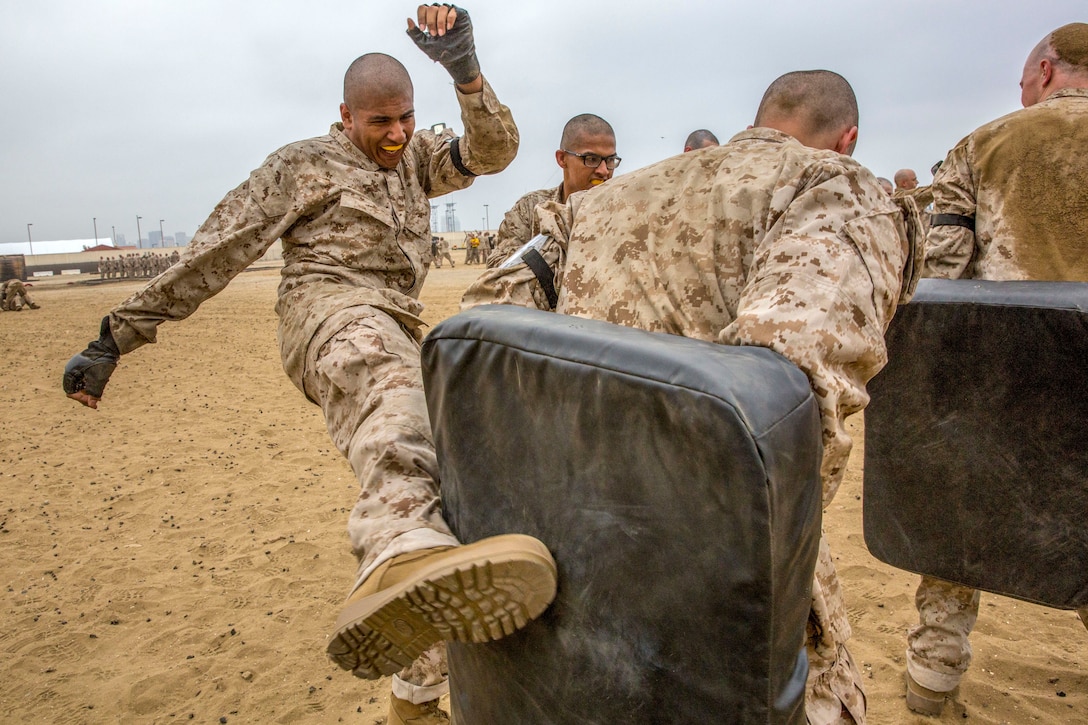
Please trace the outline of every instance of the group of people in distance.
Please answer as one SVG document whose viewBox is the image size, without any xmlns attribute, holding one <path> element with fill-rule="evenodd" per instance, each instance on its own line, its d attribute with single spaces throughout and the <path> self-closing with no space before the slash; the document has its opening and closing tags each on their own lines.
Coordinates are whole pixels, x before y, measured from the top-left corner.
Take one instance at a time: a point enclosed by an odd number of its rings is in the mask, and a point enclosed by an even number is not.
<svg viewBox="0 0 1088 725">
<path fill-rule="evenodd" d="M 769 84 L 752 125 L 729 140 L 613 178 L 620 161 L 611 125 L 592 113 L 576 116 L 565 125 L 555 159 L 564 172 L 561 185 L 524 196 L 504 217 L 486 272 L 469 288 L 463 303 L 508 302 L 728 344 L 770 346 L 807 373 L 819 404 L 825 448 L 821 473 L 825 506 L 839 487 L 852 443 L 843 421 L 867 404 L 866 383 L 887 361 L 882 332 L 917 280 L 903 278 L 925 252 L 927 272 L 944 277 L 1088 279 L 1088 213 L 1072 219 L 1055 211 L 1083 196 L 1088 127 L 1088 25 L 1075 23 L 1046 36 L 1027 59 L 1022 80 L 1024 109 L 979 130 L 954 147 L 933 186 L 936 223 L 924 248 L 912 210 L 885 193 L 872 173 L 850 158 L 858 137 L 858 107 L 847 80 L 828 70 L 790 72 Z M 519 143 L 514 119 L 480 71 L 469 14 L 450 5 L 420 5 L 407 33 L 419 49 L 450 72 L 465 132 L 415 130 L 412 83 L 402 64 L 385 54 L 364 54 L 347 68 L 339 120 L 326 134 L 276 150 L 214 209 L 178 262 L 103 318 L 98 338 L 66 364 L 63 386 L 67 395 L 94 409 L 121 357 L 154 340 L 160 323 L 184 319 L 281 238 L 285 263 L 276 304 L 283 369 L 305 397 L 321 407 L 330 436 L 357 476 L 361 490 L 347 522 L 358 563 L 354 584 L 330 638 L 328 653 L 339 666 L 367 679 L 393 674 L 389 723 L 446 723 L 436 701 L 448 688 L 444 641 L 486 641 L 507 635 L 543 613 L 556 593 L 556 566 L 548 549 L 534 538 L 509 533 L 462 546 L 442 519 L 435 452 L 420 373 L 421 293 L 431 249 L 429 198 L 466 188 L 477 175 L 499 173 L 514 159 Z M 810 723 L 865 722 L 866 703 L 862 680 L 846 646 L 851 630 L 829 547 L 823 540 L 813 581 L 806 713 Z M 978 594 L 924 579 L 919 594 L 921 625 L 911 633 L 908 665 L 913 705 L 936 710 L 967 667 Z M 1022 173 L 1054 203 L 1021 223 L 1039 194 L 1012 194 Z M 457 573 L 473 566 L 487 574 L 494 587 L 478 591 Z M 489 607 L 512 613 L 496 626 L 480 626 Z M 993 159 L 1010 148 L 1034 147 L 1009 165 Z M 530 250 L 545 262 L 546 272 L 524 260 Z"/>
<path fill-rule="evenodd" d="M 100 257 L 97 266 L 97 271 L 101 280 L 119 278 L 152 277 L 163 271 L 171 265 L 177 263 L 180 258 L 180 252 L 176 249 L 171 253 L 144 252 L 142 255 L 138 253 L 129 253 L 114 257 Z"/>
</svg>

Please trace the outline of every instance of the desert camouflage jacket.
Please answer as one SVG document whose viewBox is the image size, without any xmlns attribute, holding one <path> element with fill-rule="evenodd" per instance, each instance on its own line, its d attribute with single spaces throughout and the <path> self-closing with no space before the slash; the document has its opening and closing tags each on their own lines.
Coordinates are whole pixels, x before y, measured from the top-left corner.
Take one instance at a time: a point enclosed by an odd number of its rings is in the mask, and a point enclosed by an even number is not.
<svg viewBox="0 0 1088 725">
<path fill-rule="evenodd" d="M 367 305 L 385 310 L 413 330 L 420 325 L 418 296 L 430 259 L 430 198 L 469 186 L 474 178 L 459 171 L 452 156 L 452 131 L 437 136 L 427 129 L 415 133 L 397 169 L 382 169 L 362 153 L 345 134 L 339 122 L 324 136 L 290 144 L 273 153 L 245 182 L 225 196 L 196 234 L 181 260 L 111 312 L 111 330 L 123 354 L 156 339 L 156 327 L 164 321 L 184 319 L 281 238 L 284 246 L 284 267 L 277 301 L 280 347 L 285 369 L 300 389 L 307 351 L 321 345 L 315 336 L 329 337 L 350 320 L 352 307 Z M 515 157 L 520 137 L 511 116 L 486 82 L 482 93 L 457 95 L 466 132 L 457 142 L 462 166 L 474 175 L 501 172 Z"/>
<path fill-rule="evenodd" d="M 926 276 L 1002 280 L 1088 281 L 1088 129 L 1088 89 L 1066 89 L 1033 106 L 1011 113 L 977 129 L 950 151 L 933 182 L 934 216 L 953 215 L 974 221 L 974 229 L 954 224 L 933 225 L 927 237 Z"/>
<path fill-rule="evenodd" d="M 898 303 L 910 297 L 917 279 L 922 240 L 913 203 L 909 214 L 886 196 L 868 170 L 848 157 L 805 147 L 787 135 L 758 127 L 738 134 L 726 145 L 696 154 L 679 155 L 572 196 L 565 205 L 546 203 L 537 207 L 540 231 L 550 236 L 538 250 L 555 272 L 559 312 L 728 344 L 748 344 L 772 347 L 807 373 L 821 409 L 825 450 L 823 466 L 824 502 L 829 502 L 839 485 L 852 443 L 843 420 L 869 402 L 865 384 L 887 362 L 883 333 Z M 523 264 L 486 271 L 467 291 L 462 304 L 508 303 L 547 308 L 534 273 Z"/>
<path fill-rule="evenodd" d="M 822 477 L 824 506 L 829 504 L 840 483 L 852 443 L 843 420 L 869 402 L 865 384 L 887 362 L 883 335 L 897 305 L 911 295 L 918 277 L 923 241 L 915 203 L 908 196 L 900 207 L 887 196 L 869 171 L 846 156 L 807 148 L 783 133 L 758 127 L 736 135 L 726 146 L 671 158 L 570 197 L 567 204 L 545 203 L 536 208 L 542 238 L 536 247 L 554 273 L 559 294 L 557 312 L 722 343 L 766 346 L 787 357 L 807 374 L 821 410 L 824 450 Z M 828 676 L 828 686 L 857 719 L 865 710 L 841 648 L 852 632 L 827 542 L 822 540 L 816 567 L 809 630 L 810 679 Z M 499 302 L 547 308 L 534 272 L 514 257 L 502 267 L 488 270 L 467 290 L 462 306 Z"/>
<path fill-rule="evenodd" d="M 563 202 L 563 183 L 557 187 L 550 189 L 543 189 L 527 193 L 515 202 L 514 206 L 506 213 L 498 231 L 493 251 L 488 256 L 487 267 L 493 268 L 499 265 L 515 251 L 539 232 L 539 223 L 532 212 L 538 204 L 550 201 Z"/>
</svg>

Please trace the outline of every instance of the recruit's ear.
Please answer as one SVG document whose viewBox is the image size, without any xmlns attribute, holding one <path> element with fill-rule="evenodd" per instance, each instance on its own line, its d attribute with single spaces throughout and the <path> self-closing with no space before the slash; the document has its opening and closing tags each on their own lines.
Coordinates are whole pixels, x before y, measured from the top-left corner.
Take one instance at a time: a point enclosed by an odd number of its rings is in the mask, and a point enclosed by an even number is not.
<svg viewBox="0 0 1088 725">
<path fill-rule="evenodd" d="M 858 127 L 855 125 L 845 130 L 836 142 L 833 150 L 838 153 L 850 156 L 853 152 L 856 145 L 858 134 Z"/>
</svg>

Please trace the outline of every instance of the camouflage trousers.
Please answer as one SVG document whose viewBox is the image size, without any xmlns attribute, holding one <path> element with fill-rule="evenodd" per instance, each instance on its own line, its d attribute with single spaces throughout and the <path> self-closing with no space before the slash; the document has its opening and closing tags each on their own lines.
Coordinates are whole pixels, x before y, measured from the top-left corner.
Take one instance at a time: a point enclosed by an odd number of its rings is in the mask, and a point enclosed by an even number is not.
<svg viewBox="0 0 1088 725">
<path fill-rule="evenodd" d="M 972 653 L 969 637 L 977 618 L 980 596 L 977 590 L 931 577 L 922 576 L 914 598 L 919 615 L 919 624 L 909 629 L 907 641 L 907 672 L 922 687 L 939 692 L 948 692 L 954 689 L 970 665 Z"/>
<path fill-rule="evenodd" d="M 360 485 L 360 493 L 349 516 L 348 531 L 352 548 L 359 561 L 355 588 L 380 563 L 399 554 L 432 547 L 459 544 L 442 518 L 438 485 L 438 469 L 422 383 L 419 344 L 396 320 L 376 308 L 359 307 L 355 319 L 329 338 L 317 353 L 315 365 L 306 370 L 306 388 L 316 392 L 332 441 L 349 462 Z M 443 643 L 424 653 L 418 660 L 394 678 L 394 691 L 402 698 L 418 703 L 437 698 L 447 690 L 445 648 Z"/>
<path fill-rule="evenodd" d="M 442 268 L 442 259 L 447 259 L 452 269 L 455 265 L 449 252 L 440 252 L 438 255 L 434 257 L 435 266 L 438 268 Z"/>
<path fill-rule="evenodd" d="M 971 662 L 972 652 L 969 636 L 977 620 L 980 598 L 979 590 L 923 575 L 916 592 L 915 601 L 920 623 L 909 630 L 907 644 L 907 672 L 921 686 L 939 692 L 948 692 L 956 688 Z M 1077 610 L 1082 622 L 1088 629 L 1088 608 Z"/>
<path fill-rule="evenodd" d="M 812 591 L 812 607 L 807 628 L 806 646 L 809 663 L 805 708 L 807 722 L 811 725 L 863 725 L 866 721 L 866 700 L 860 674 L 846 646 L 851 632 L 842 592 L 826 538 L 821 536 Z"/>
<path fill-rule="evenodd" d="M 30 298 L 25 286 L 15 280 L 9 282 L 0 301 L 0 309 L 7 311 L 21 311 L 24 306 L 34 308 L 36 307 Z"/>
</svg>

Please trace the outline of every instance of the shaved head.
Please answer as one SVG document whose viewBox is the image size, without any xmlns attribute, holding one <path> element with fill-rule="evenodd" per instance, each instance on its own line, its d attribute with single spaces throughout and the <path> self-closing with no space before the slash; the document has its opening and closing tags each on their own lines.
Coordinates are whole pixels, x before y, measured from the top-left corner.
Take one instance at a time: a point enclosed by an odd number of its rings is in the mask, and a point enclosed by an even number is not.
<svg viewBox="0 0 1088 725">
<path fill-rule="evenodd" d="M 339 105 L 343 132 L 358 149 L 381 168 L 392 169 L 399 164 L 415 131 L 415 115 L 412 83 L 406 70 L 400 62 L 386 54 L 372 53 L 358 57 L 349 67 L 344 78 L 344 101 Z"/>
<path fill-rule="evenodd" d="M 839 136 L 845 130 L 857 127 L 859 117 L 856 97 L 849 83 L 839 74 L 825 70 L 789 72 L 774 81 L 767 89 L 757 111 L 755 125 L 778 129 L 790 134 L 806 145 L 818 148 L 832 148 L 830 139 Z"/>
<path fill-rule="evenodd" d="M 344 79 L 344 102 L 351 109 L 363 108 L 371 99 L 393 96 L 406 96 L 411 99 L 414 92 L 410 77 L 404 66 L 393 57 L 379 53 L 370 53 L 359 57 L 349 66 Z"/>
<path fill-rule="evenodd" d="M 565 200 L 571 194 L 591 188 L 612 178 L 615 167 L 605 160 L 612 158 L 617 159 L 615 134 L 611 125 L 598 115 L 585 113 L 571 118 L 563 128 L 559 149 L 555 153 L 556 161 L 563 173 L 561 200 Z M 596 157 L 596 165 L 585 163 Z"/>
<path fill-rule="evenodd" d="M 589 136 L 609 136 L 615 138 L 614 130 L 608 122 L 596 115 L 587 113 L 576 116 L 570 119 L 564 127 L 561 138 L 560 149 L 569 149 L 580 140 Z"/>
<path fill-rule="evenodd" d="M 719 146 L 719 141 L 715 135 L 710 131 L 706 129 L 699 129 L 690 133 L 685 142 L 685 150 L 697 150 L 711 146 Z"/>
<path fill-rule="evenodd" d="M 908 190 L 917 188 L 918 184 L 917 176 L 915 171 L 911 169 L 900 169 L 893 176 L 895 183 L 897 189 L 904 189 Z"/>
</svg>

